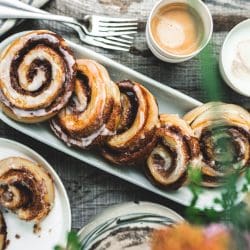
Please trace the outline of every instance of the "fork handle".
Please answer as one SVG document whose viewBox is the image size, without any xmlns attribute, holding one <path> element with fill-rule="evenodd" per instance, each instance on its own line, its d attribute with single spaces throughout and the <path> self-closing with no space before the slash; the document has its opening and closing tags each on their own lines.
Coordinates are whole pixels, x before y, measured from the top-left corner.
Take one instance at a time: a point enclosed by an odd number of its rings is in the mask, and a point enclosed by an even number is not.
<svg viewBox="0 0 250 250">
<path fill-rule="evenodd" d="M 8 6 L 16 9 L 20 9 L 31 12 L 46 14 L 51 14 L 51 15 L 53 14 L 49 12 L 36 7 L 18 0 L 0 0 L 0 5 L 2 9 L 2 6 Z M 88 20 L 90 16 L 89 14 L 81 14 L 81 18 L 83 22 Z"/>
<path fill-rule="evenodd" d="M 6 6 L 1 6 L 0 11 L 0 19 L 31 19 L 48 20 L 64 22 L 75 24 L 78 22 L 73 18 L 66 16 L 56 15 L 52 14 L 40 13 L 36 12 L 36 13 L 19 9 L 14 8 Z"/>
<path fill-rule="evenodd" d="M 25 3 L 18 0 L 0 0 L 0 6 L 8 6 L 13 8 L 25 10 L 26 11 L 39 13 L 46 14 L 51 14 L 51 13 L 41 9 Z M 87 14 L 81 14 L 81 17 L 83 21 L 89 19 L 89 15 Z"/>
<path fill-rule="evenodd" d="M 42 13 L 48 13 L 46 14 L 50 13 L 45 11 L 30 5 L 25 3 L 18 0 L 0 0 L 0 5 L 3 6 L 3 5 L 6 6 L 12 7 L 18 9 L 20 9 L 33 12 Z"/>
<path fill-rule="evenodd" d="M 51 13 L 41 9 L 35 7 L 25 3 L 18 0 L 0 0 L 0 5 L 1 9 L 3 6 L 11 7 L 14 9 L 28 11 L 34 13 L 38 13 L 42 14 L 53 15 Z M 88 14 L 86 15 L 82 15 L 83 17 L 81 28 L 85 31 L 86 35 L 88 32 L 87 28 L 84 27 L 84 20 L 88 19 L 89 15 Z M 76 29 L 76 26 L 66 22 L 64 25 L 68 26 L 74 29 Z M 88 22 L 85 23 L 88 24 Z M 74 24 L 76 24 L 75 22 Z"/>
</svg>

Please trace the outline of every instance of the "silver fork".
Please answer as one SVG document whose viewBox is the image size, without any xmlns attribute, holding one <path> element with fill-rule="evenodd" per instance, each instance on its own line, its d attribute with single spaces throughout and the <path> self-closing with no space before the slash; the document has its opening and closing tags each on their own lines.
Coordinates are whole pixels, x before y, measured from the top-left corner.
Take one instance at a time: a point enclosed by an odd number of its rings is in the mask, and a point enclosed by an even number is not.
<svg viewBox="0 0 250 250">
<path fill-rule="evenodd" d="M 133 36 L 128 35 L 116 36 L 112 36 L 104 38 L 98 37 L 92 37 L 83 33 L 82 29 L 78 26 L 72 24 L 66 23 L 63 24 L 72 28 L 78 33 L 79 37 L 83 42 L 88 44 L 91 45 L 108 49 L 116 50 L 129 51 L 129 48 L 133 42 Z M 40 9 L 34 7 L 24 3 L 17 0 L 0 0 L 0 8 L 4 7 L 3 6 L 2 4 L 25 10 L 32 12 L 35 12 L 43 14 L 50 14 L 50 13 Z M 124 19 L 122 20 L 126 20 L 128 19 Z"/>
<path fill-rule="evenodd" d="M 128 38 L 124 37 L 97 37 L 86 35 L 80 26 L 73 24 L 67 23 L 63 23 L 66 25 L 74 29 L 78 34 L 81 41 L 90 45 L 100 47 L 107 49 L 115 50 L 128 51 L 130 47 L 132 42 L 130 38 L 128 41 Z M 5 18 L 14 18 L 14 16 L 18 16 L 18 18 L 26 18 L 25 16 L 20 14 L 23 12 L 27 15 L 30 15 L 31 13 L 31 12 L 27 12 L 22 10 L 0 5 L 0 19 Z M 43 14 L 36 13 L 32 13 L 38 16 Z M 42 17 L 38 19 L 45 19 L 41 16 L 39 17 Z"/>
<path fill-rule="evenodd" d="M 42 19 L 51 20 L 64 22 L 73 24 L 78 26 L 88 35 L 101 37 L 126 35 L 133 34 L 137 33 L 137 25 L 138 27 L 137 19 L 131 18 L 130 19 L 126 18 L 115 18 L 96 15 L 84 15 L 82 19 L 78 19 L 66 16 L 52 14 L 41 10 L 37 8 L 24 3 L 17 0 L 0 0 L 1 9 L 5 6 L 9 6 L 18 9 L 20 9 L 31 12 L 29 13 L 19 13 L 15 11 L 10 13 L 4 13 L 4 11 L 1 12 L 1 18 L 19 18 Z M 89 27 L 86 27 L 87 22 L 89 25 Z M 34 14 L 34 12 L 38 13 L 40 14 Z M 22 15 L 22 17 L 19 16 Z"/>
</svg>

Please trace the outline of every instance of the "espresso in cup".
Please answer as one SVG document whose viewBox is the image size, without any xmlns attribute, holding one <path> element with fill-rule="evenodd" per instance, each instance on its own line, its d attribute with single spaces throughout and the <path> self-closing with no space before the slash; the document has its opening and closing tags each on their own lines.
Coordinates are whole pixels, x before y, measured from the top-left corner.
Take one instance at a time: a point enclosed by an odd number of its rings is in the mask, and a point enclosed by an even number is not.
<svg viewBox="0 0 250 250">
<path fill-rule="evenodd" d="M 202 19 L 196 10 L 189 5 L 185 3 L 171 3 L 163 6 L 158 10 L 151 20 L 150 26 L 152 35 L 155 41 L 161 49 L 169 53 L 176 55 L 187 55 L 191 54 L 197 50 L 201 45 L 203 39 L 204 33 L 204 25 Z"/>
</svg>

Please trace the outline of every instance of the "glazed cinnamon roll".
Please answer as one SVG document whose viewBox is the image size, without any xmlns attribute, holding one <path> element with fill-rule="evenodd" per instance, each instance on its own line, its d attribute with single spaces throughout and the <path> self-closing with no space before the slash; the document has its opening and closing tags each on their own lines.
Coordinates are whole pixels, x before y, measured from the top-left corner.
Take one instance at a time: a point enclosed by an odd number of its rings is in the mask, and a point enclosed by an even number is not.
<svg viewBox="0 0 250 250">
<path fill-rule="evenodd" d="M 185 121 L 180 118 L 176 115 L 166 114 L 161 114 L 160 117 L 160 124 L 157 130 L 158 142 L 156 146 L 150 155 L 147 160 L 147 166 L 149 174 L 154 183 L 163 187 L 176 188 L 180 187 L 187 179 L 188 167 L 197 157 L 199 153 L 199 147 L 198 140 L 195 138 L 192 130 Z"/>
<path fill-rule="evenodd" d="M 68 104 L 51 122 L 51 128 L 58 137 L 70 146 L 76 146 L 82 148 L 88 148 L 94 145 L 100 145 L 110 136 L 114 135 L 118 125 L 120 114 L 120 95 L 119 90 L 115 83 L 112 82 L 107 71 L 103 66 L 92 60 L 87 60 L 83 59 L 77 61 L 77 74 L 74 92 Z"/>
<path fill-rule="evenodd" d="M 6 246 L 7 232 L 7 230 L 5 220 L 2 213 L 0 211 L 0 250 L 4 250 Z"/>
<path fill-rule="evenodd" d="M 108 140 L 102 151 L 104 157 L 115 164 L 135 164 L 146 159 L 155 145 L 156 141 L 155 131 L 158 121 L 158 107 L 154 96 L 144 87 L 138 83 L 127 80 L 117 83 L 121 93 L 121 108 L 122 106 L 121 116 L 117 132 L 118 133 Z"/>
<path fill-rule="evenodd" d="M 51 177 L 44 168 L 36 163 L 26 159 L 18 157 L 11 157 L 0 161 L 0 205 L 5 208 L 10 210 L 17 214 L 20 219 L 28 221 L 33 221 L 37 223 L 44 219 L 48 214 L 53 206 L 54 200 L 54 185 L 53 181 Z"/>
<path fill-rule="evenodd" d="M 194 109 L 184 116 L 184 118 L 190 125 L 194 132 L 195 136 L 199 139 L 200 149 L 200 156 L 198 164 L 201 169 L 203 176 L 203 186 L 212 187 L 220 186 L 228 175 L 235 173 L 242 173 L 250 163 L 250 114 L 245 110 L 237 105 L 221 103 L 222 102 L 211 102 Z"/>
<path fill-rule="evenodd" d="M 0 57 L 0 102 L 4 112 L 10 117 L 15 120 L 28 123 L 40 122 L 48 119 L 55 115 L 58 111 L 62 109 L 68 101 L 73 91 L 76 69 L 74 56 L 64 40 L 59 36 L 52 32 L 44 30 L 41 30 L 28 33 L 12 42 L 2 53 Z"/>
</svg>

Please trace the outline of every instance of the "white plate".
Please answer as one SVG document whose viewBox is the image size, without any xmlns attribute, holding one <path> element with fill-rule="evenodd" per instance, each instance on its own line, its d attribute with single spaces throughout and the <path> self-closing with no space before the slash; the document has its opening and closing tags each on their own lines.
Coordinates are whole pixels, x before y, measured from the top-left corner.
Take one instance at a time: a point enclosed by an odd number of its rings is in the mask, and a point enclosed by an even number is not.
<svg viewBox="0 0 250 250">
<path fill-rule="evenodd" d="M 219 63 L 220 69 L 221 74 L 226 83 L 234 90 L 240 94 L 245 96 L 250 97 L 250 93 L 249 76 L 250 75 L 248 66 L 245 65 L 250 63 L 250 55 L 249 51 L 250 43 L 250 34 L 249 30 L 250 24 L 250 19 L 247 19 L 236 25 L 227 35 L 222 46 L 221 50 Z M 246 62 L 243 63 L 240 58 L 239 47 L 239 43 L 246 43 L 243 45 L 241 45 L 242 51 L 245 57 Z M 239 71 L 236 75 L 234 72 L 236 69 Z M 245 73 L 245 68 L 247 69 Z"/>
<path fill-rule="evenodd" d="M 183 187 L 176 191 L 167 191 L 154 186 L 147 178 L 142 168 L 141 172 L 138 168 L 133 168 L 117 167 L 106 161 L 100 156 L 87 151 L 79 150 L 68 147 L 53 134 L 47 123 L 39 124 L 29 125 L 16 122 L 10 119 L 2 113 L 0 111 L 0 119 L 7 124 L 17 130 L 39 141 L 76 158 L 109 173 L 119 177 L 143 188 L 184 205 L 189 206 L 192 199 L 192 195 L 190 191 L 187 187 Z M 180 92 L 162 84 L 133 70 L 114 61 L 106 57 L 96 53 L 84 47 L 68 41 L 69 46 L 72 48 L 77 58 L 86 58 L 93 59 L 101 63 L 107 68 L 113 80 L 118 81 L 125 79 L 129 79 L 137 81 L 141 83 L 150 90 L 157 99 L 161 113 L 175 113 L 182 115 L 202 103 Z M 199 198 L 197 205 L 199 208 L 210 207 L 214 204 L 214 199 L 220 196 L 220 189 L 204 189 L 204 193 Z M 12 36 L 3 41 L 0 45 L 0 52 L 12 41 L 26 32 L 22 32 Z M 242 184 L 242 178 L 239 183 L 239 189 Z M 220 208 L 217 204 L 217 209 L 221 209 Z"/>
<path fill-rule="evenodd" d="M 53 249 L 56 244 L 66 244 L 66 238 L 67 234 L 71 229 L 71 213 L 69 201 L 64 186 L 56 173 L 46 160 L 29 148 L 23 145 L 13 141 L 1 138 L 0 139 L 0 160 L 1 160 L 7 157 L 20 156 L 34 161 L 45 167 L 45 168 L 51 175 L 55 184 L 55 202 L 53 207 L 49 214 L 41 223 L 41 231 L 35 234 L 33 230 L 34 223 L 19 220 L 12 212 L 3 213 L 7 226 L 7 238 L 10 242 L 6 250 L 15 250 L 19 249 L 32 250 L 36 249 L 37 250 Z M 20 235 L 20 239 L 16 239 L 16 235 Z"/>
<path fill-rule="evenodd" d="M 99 215 L 94 218 L 90 223 L 80 230 L 78 234 L 83 245 L 84 245 L 83 249 L 86 250 L 90 249 L 95 243 L 109 235 L 113 232 L 122 228 L 147 228 L 145 227 L 154 228 L 158 228 L 164 225 L 169 225 L 181 222 L 185 220 L 179 215 L 172 210 L 163 206 L 154 203 L 144 202 L 130 202 L 113 206 L 106 209 Z"/>
<path fill-rule="evenodd" d="M 2 35 L 16 25 L 17 21 L 18 20 L 10 19 L 0 19 L 0 36 Z M 23 2 L 31 5 L 38 8 L 42 7 L 43 5 L 49 1 L 50 0 L 20 0 Z M 10 1 L 12 0 L 8 0 Z"/>
</svg>

